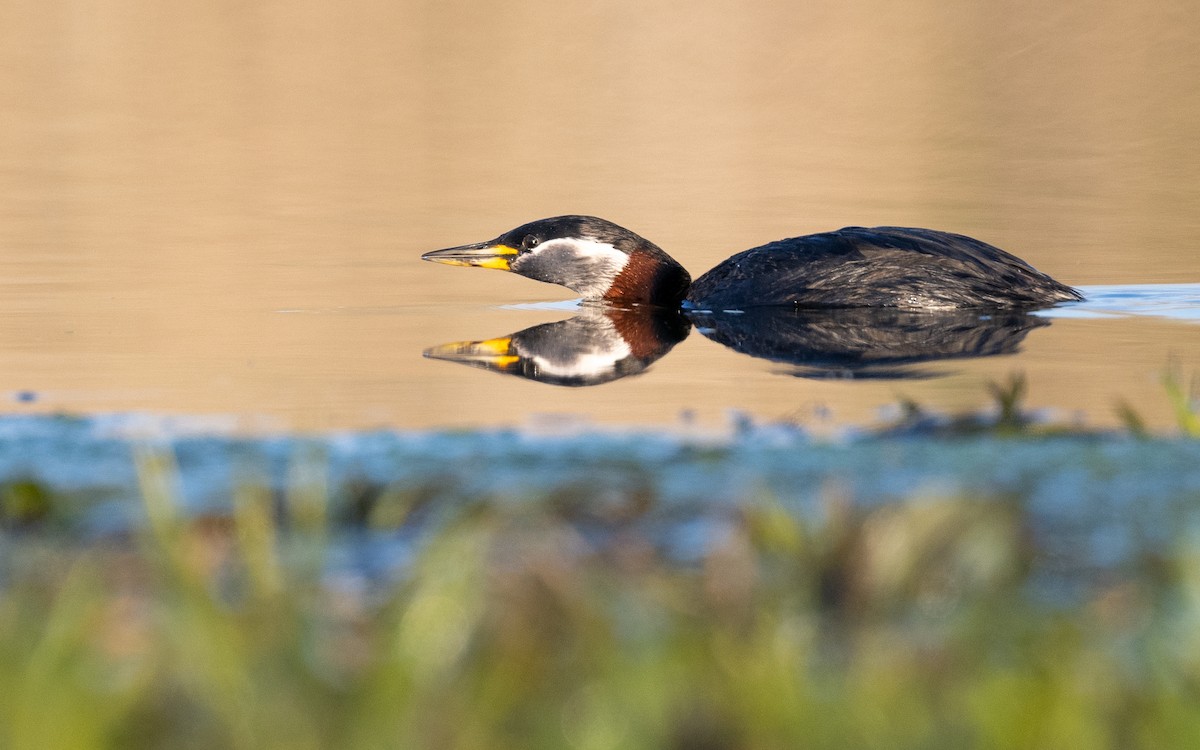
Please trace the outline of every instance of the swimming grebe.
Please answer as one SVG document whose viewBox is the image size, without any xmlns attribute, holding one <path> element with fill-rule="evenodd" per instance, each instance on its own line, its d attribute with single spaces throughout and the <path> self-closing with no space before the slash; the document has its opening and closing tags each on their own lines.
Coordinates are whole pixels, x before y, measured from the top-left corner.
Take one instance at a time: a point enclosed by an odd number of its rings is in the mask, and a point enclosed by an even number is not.
<svg viewBox="0 0 1200 750">
<path fill-rule="evenodd" d="M 776 241 L 732 256 L 693 282 L 685 269 L 660 248 L 638 235 L 604 219 L 587 216 L 562 216 L 534 221 L 502 234 L 494 240 L 425 253 L 421 258 L 435 262 L 507 270 L 533 279 L 567 286 L 587 300 L 707 310 L 729 310 L 768 306 L 807 308 L 879 307 L 917 309 L 988 308 L 1034 308 L 1083 299 L 1075 290 L 1039 272 L 1015 256 L 970 237 L 927 229 L 888 227 L 856 227 Z"/>
</svg>

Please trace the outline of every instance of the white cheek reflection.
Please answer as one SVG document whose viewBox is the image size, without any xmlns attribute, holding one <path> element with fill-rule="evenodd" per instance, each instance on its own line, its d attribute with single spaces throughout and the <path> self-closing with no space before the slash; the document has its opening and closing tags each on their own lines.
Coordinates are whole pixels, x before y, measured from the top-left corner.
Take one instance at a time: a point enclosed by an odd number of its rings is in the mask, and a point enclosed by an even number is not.
<svg viewBox="0 0 1200 750">
<path fill-rule="evenodd" d="M 542 374 L 566 378 L 575 377 L 584 378 L 601 375 L 611 372 L 619 362 L 633 354 L 627 344 L 623 343 L 612 348 L 599 348 L 589 351 L 579 352 L 571 359 L 561 359 L 536 356 L 531 358 Z"/>
</svg>

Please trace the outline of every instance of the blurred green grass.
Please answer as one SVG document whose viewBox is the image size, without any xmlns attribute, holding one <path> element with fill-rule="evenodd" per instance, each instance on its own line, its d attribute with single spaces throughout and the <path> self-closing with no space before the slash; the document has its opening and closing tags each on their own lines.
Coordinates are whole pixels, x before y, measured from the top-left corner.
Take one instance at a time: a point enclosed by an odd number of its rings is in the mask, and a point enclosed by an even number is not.
<svg viewBox="0 0 1200 750">
<path fill-rule="evenodd" d="M 594 488 L 563 486 L 541 497 L 469 497 L 448 486 L 433 504 L 420 490 L 329 487 L 321 452 L 301 448 L 281 492 L 251 478 L 238 484 L 224 511 L 184 512 L 179 472 L 169 451 L 142 449 L 135 455 L 144 521 L 123 530 L 87 536 L 70 523 L 73 503 L 31 479 L 0 486 L 0 748 L 672 748 L 683 750 L 762 748 L 1183 748 L 1200 738 L 1200 545 L 1185 521 L 1165 540 L 1148 528 L 1117 566 L 1057 558 L 1072 543 L 1048 545 L 1033 509 L 1038 482 L 993 497 L 935 491 L 880 505 L 850 495 L 836 482 L 821 490 L 817 511 L 800 513 L 765 490 L 704 511 L 705 540 L 683 557 L 666 550 L 655 528 L 688 521 L 657 513 L 656 491 L 635 483 L 596 500 Z M 992 387 L 993 415 L 937 421 L 913 404 L 875 440 L 957 440 L 982 433 L 1031 444 L 1062 432 L 1036 423 L 1022 411 L 1023 379 Z M 411 529 L 408 557 L 374 578 L 353 573 L 341 558 L 374 535 L 401 534 Z M 1174 369 L 1164 379 L 1184 437 L 1196 435 L 1196 396 Z M 1166 485 L 1183 495 L 1162 502 L 1187 517 L 1200 501 L 1185 485 Z M 1131 434 L 1142 435 L 1135 411 L 1123 406 Z M 1081 439 L 1123 441 L 1129 436 L 1091 434 Z"/>
<path fill-rule="evenodd" d="M 819 519 L 803 521 L 767 496 L 750 498 L 720 518 L 721 530 L 693 561 L 670 560 L 623 518 L 655 499 L 634 496 L 607 510 L 608 542 L 595 545 L 580 530 L 580 510 L 562 501 L 468 502 L 443 515 L 399 580 L 367 588 L 330 572 L 330 512 L 318 466 L 306 465 L 284 499 L 249 484 L 240 489 L 228 516 L 187 517 L 179 513 L 170 455 L 144 452 L 138 460 L 148 523 L 130 536 L 84 543 L 48 529 L 7 533 L 0 607 L 0 745 L 7 748 L 402 748 L 1186 747 L 1200 732 L 1200 555 L 1188 539 L 1090 582 L 1069 602 L 1047 602 L 1031 579 L 1039 558 L 1020 497 L 913 499 L 868 510 L 830 492 Z"/>
</svg>

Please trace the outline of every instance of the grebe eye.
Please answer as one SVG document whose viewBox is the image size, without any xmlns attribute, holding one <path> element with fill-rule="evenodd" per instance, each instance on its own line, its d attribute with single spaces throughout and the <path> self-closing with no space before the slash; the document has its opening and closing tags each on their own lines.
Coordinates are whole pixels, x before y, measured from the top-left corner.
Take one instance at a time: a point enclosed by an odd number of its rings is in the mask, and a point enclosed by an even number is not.
<svg viewBox="0 0 1200 750">
<path fill-rule="evenodd" d="M 540 240 L 534 235 L 526 235 L 521 242 L 522 249 L 527 250 L 531 250 L 539 244 Z"/>
</svg>

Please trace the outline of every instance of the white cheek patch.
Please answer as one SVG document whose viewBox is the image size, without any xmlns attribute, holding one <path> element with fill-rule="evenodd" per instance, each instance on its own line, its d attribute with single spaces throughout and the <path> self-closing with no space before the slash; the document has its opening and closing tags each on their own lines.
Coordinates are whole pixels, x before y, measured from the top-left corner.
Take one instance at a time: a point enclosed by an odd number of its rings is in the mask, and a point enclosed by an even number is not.
<svg viewBox="0 0 1200 750">
<path fill-rule="evenodd" d="M 537 246 L 532 252 L 542 257 L 553 258 L 557 272 L 561 274 L 561 278 L 553 279 L 554 283 L 562 284 L 581 294 L 584 298 L 598 298 L 604 295 L 628 262 L 629 256 L 608 243 L 592 239 L 578 238 L 560 238 L 547 241 Z"/>
</svg>

